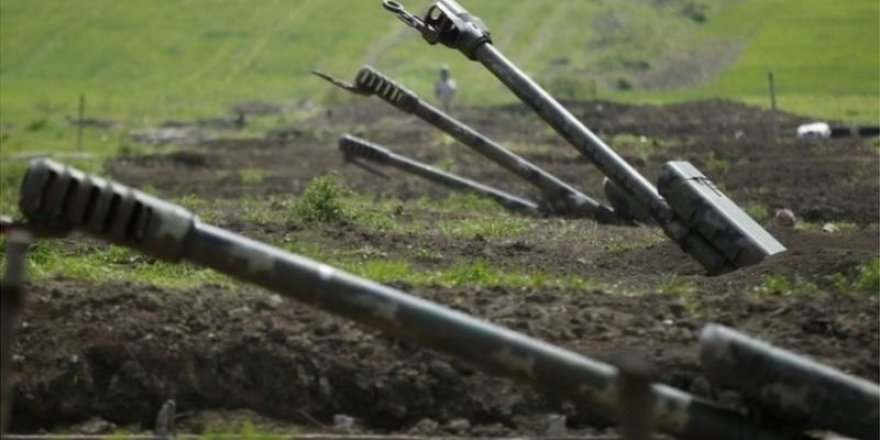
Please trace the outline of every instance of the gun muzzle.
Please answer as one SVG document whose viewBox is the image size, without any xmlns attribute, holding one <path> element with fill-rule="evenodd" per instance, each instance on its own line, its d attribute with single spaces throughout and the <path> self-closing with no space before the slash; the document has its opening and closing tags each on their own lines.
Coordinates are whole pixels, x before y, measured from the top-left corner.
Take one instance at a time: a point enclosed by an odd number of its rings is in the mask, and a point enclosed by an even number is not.
<svg viewBox="0 0 880 440">
<path fill-rule="evenodd" d="M 364 66 L 356 73 L 354 88 L 364 95 L 375 95 L 405 112 L 410 113 L 414 112 L 420 103 L 420 100 L 416 93 L 399 84 L 393 80 L 370 66 Z"/>
<path fill-rule="evenodd" d="M 442 44 L 448 47 L 458 49 L 470 59 L 476 60 L 476 49 L 484 43 L 491 43 L 491 37 L 488 29 L 480 18 L 469 13 L 460 4 L 453 0 L 440 0 L 430 6 L 424 18 L 425 28 L 432 31 L 422 32 L 423 38 L 430 44 Z"/>
<path fill-rule="evenodd" d="M 93 176 L 88 176 L 79 171 L 50 160 L 36 160 L 31 163 L 21 186 L 20 209 L 38 233 L 63 234 L 73 229 L 84 230 L 114 243 L 135 248 L 158 257 L 175 261 L 179 259 L 182 253 L 184 239 L 192 228 L 196 219 L 194 215 L 180 206 L 168 203 L 139 191 Z"/>
<path fill-rule="evenodd" d="M 386 164 L 392 159 L 392 152 L 388 149 L 378 145 L 355 137 L 347 134 L 345 134 L 339 138 L 338 144 L 340 149 L 346 157 L 358 157 L 382 164 Z"/>
<path fill-rule="evenodd" d="M 658 183 L 658 190 L 678 217 L 690 229 L 696 232 L 712 245 L 716 252 L 722 255 L 726 265 L 735 268 L 757 264 L 772 255 L 783 252 L 787 249 L 714 185 L 710 180 L 689 162 L 668 162 L 663 166 Z M 707 268 L 717 272 L 719 268 Z"/>
<path fill-rule="evenodd" d="M 356 75 L 354 83 L 350 83 L 318 70 L 312 70 L 313 74 L 340 88 L 357 95 L 368 96 L 376 95 L 403 111 L 412 114 L 420 104 L 417 94 L 399 84 L 370 66 L 363 66 Z"/>
</svg>

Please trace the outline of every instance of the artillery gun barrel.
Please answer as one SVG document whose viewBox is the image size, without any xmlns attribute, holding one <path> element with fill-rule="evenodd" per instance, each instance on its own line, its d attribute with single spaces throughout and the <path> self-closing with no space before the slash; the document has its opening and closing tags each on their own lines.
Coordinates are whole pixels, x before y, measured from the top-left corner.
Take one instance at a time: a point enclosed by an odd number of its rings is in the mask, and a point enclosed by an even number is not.
<svg viewBox="0 0 880 440">
<path fill-rule="evenodd" d="M 720 325 L 708 325 L 702 330 L 700 338 L 700 360 L 708 377 L 714 382 L 722 386 L 728 386 L 742 392 L 748 398 L 759 402 L 770 412 L 784 419 L 794 419 L 811 428 L 826 429 L 865 440 L 880 439 L 880 387 L 863 379 L 848 375 L 840 371 L 750 337 Z"/>
<path fill-rule="evenodd" d="M 253 283 L 310 305 L 400 338 L 431 348 L 480 367 L 488 372 L 525 382 L 565 397 L 616 420 L 621 412 L 615 381 L 618 371 L 613 367 L 428 301 L 201 222 L 190 211 L 127 187 L 85 174 L 50 160 L 38 160 L 31 163 L 22 185 L 19 206 L 34 231 L 61 232 L 81 230 L 116 244 L 133 248 L 165 260 L 194 262 L 247 282 Z M 653 385 L 657 426 L 665 432 L 685 439 L 704 440 L 781 440 L 789 437 L 749 421 L 742 416 L 665 385 Z"/>
<path fill-rule="evenodd" d="M 604 206 L 531 162 L 512 152 L 499 144 L 419 98 L 416 93 L 402 86 L 387 76 L 370 66 L 364 66 L 358 72 L 353 85 L 347 84 L 320 72 L 314 72 L 319 76 L 344 89 L 360 95 L 374 95 L 402 111 L 414 115 L 444 132 L 468 147 L 516 175 L 539 189 L 552 207 L 561 214 L 592 218 L 601 223 L 621 223 L 622 221 L 611 208 Z"/>
<path fill-rule="evenodd" d="M 12 355 L 14 338 L 20 312 L 23 302 L 23 290 L 25 267 L 25 256 L 31 242 L 31 235 L 26 230 L 11 227 L 8 232 L 3 232 L 6 236 L 5 267 L 4 277 L 0 282 L 0 434 L 5 434 L 10 424 L 12 399 L 11 387 Z"/>
<path fill-rule="evenodd" d="M 422 18 L 409 13 L 396 1 L 385 0 L 383 6 L 408 25 L 419 31 L 429 44 L 440 44 L 459 50 L 470 59 L 478 61 L 598 168 L 615 185 L 638 202 L 663 229 L 665 233 L 711 273 L 720 273 L 760 262 L 767 256 L 782 252 L 785 248 L 715 187 L 699 172 L 694 173 L 690 164 L 675 162 L 667 164 L 663 171 L 675 184 L 661 188 L 672 192 L 676 202 L 672 207 L 658 190 L 620 156 L 492 45 L 490 34 L 483 21 L 468 12 L 455 0 L 436 0 Z"/>
<path fill-rule="evenodd" d="M 540 207 L 535 203 L 488 186 L 438 169 L 393 152 L 387 148 L 371 142 L 346 134 L 339 138 L 339 146 L 347 158 L 354 156 L 363 158 L 377 163 L 394 167 L 433 182 L 456 190 L 470 192 L 490 198 L 509 210 L 522 213 L 537 214 L 541 213 Z"/>
</svg>

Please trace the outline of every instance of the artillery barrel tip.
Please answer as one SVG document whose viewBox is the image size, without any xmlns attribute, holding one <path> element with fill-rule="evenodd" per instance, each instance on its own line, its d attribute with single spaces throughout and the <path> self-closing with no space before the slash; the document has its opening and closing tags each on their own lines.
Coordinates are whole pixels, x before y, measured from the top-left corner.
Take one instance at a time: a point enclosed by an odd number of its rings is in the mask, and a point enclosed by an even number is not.
<svg viewBox="0 0 880 440">
<path fill-rule="evenodd" d="M 327 80 L 331 79 L 330 75 L 320 70 L 316 69 L 312 69 L 311 72 L 312 74 Z"/>
<path fill-rule="evenodd" d="M 359 139 L 347 133 L 343 133 L 338 139 L 338 145 L 341 149 L 346 151 L 351 149 L 351 145 L 364 143 Z"/>
<path fill-rule="evenodd" d="M 383 0 L 382 4 L 385 9 L 391 12 L 398 13 L 404 12 L 405 10 L 402 4 L 396 1 L 390 0 Z"/>
<path fill-rule="evenodd" d="M 699 345 L 702 346 L 716 342 L 724 333 L 730 329 L 718 324 L 710 323 L 704 326 L 700 332 L 698 340 L 699 340 Z"/>
<path fill-rule="evenodd" d="M 334 77 L 322 71 L 314 69 L 310 72 L 315 75 L 325 80 L 333 85 L 346 90 L 353 93 L 360 94 L 364 94 L 359 91 L 351 84 L 347 82 L 340 79 Z"/>
</svg>

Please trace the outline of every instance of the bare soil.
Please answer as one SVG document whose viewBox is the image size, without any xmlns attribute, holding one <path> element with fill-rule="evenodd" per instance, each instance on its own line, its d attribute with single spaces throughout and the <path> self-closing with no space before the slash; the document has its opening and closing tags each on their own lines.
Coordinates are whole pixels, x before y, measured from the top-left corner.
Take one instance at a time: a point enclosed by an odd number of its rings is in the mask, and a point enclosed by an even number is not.
<svg viewBox="0 0 880 440">
<path fill-rule="evenodd" d="M 725 324 L 875 382 L 880 378 L 880 319 L 878 296 L 839 291 L 834 276 L 853 276 L 859 265 L 879 253 L 880 173 L 876 143 L 855 138 L 807 142 L 793 139 L 794 128 L 806 118 L 781 114 L 782 140 L 773 140 L 765 111 L 725 101 L 705 101 L 656 107 L 597 102 L 565 104 L 605 139 L 624 139 L 616 148 L 651 179 L 667 159 L 691 160 L 739 203 L 792 209 L 800 219 L 812 222 L 844 222 L 855 226 L 831 233 L 769 228 L 790 250 L 762 264 L 711 278 L 671 243 L 651 238 L 660 232 L 649 228 L 599 227 L 584 220 L 540 219 L 523 235 L 499 237 L 400 234 L 347 225 L 309 225 L 309 233 L 327 247 L 372 247 L 429 268 L 439 263 L 419 260 L 418 248 L 431 248 L 444 256 L 443 264 L 479 259 L 506 269 L 588 277 L 614 283 L 616 289 L 592 290 L 395 286 L 589 356 L 607 360 L 628 349 L 645 353 L 655 365 L 659 380 L 705 397 L 718 394 L 705 380 L 696 358 L 696 334 L 707 321 Z M 96 416 L 120 426 L 151 427 L 159 406 L 171 396 L 193 421 L 209 411 L 243 410 L 312 430 L 331 430 L 337 414 L 357 418 L 355 430 L 371 432 L 498 436 L 543 434 L 549 414 L 566 414 L 568 428 L 577 434 L 607 427 L 607 422 L 547 394 L 477 372 L 471 367 L 250 287 L 207 286 L 181 290 L 123 283 L 98 284 L 58 279 L 32 283 L 15 351 L 15 432 L 28 432 L 69 426 Z M 163 198 L 192 194 L 217 200 L 225 209 L 220 225 L 258 239 L 275 240 L 299 226 L 253 224 L 241 220 L 234 201 L 241 196 L 296 195 L 313 176 L 335 168 L 358 192 L 407 201 L 420 196 L 445 197 L 449 191 L 390 170 L 388 181 L 342 162 L 334 138 L 347 130 L 427 162 L 451 161 L 455 172 L 525 195 L 535 194 L 502 170 L 445 139 L 423 123 L 378 104 L 360 101 L 278 129 L 266 137 L 212 141 L 174 153 L 117 158 L 105 170 L 111 177 L 136 187 L 152 186 Z M 598 195 L 602 175 L 521 105 L 455 109 L 455 114 L 491 137 L 514 146 L 528 158 L 589 193 Z M 779 274 L 817 287 L 806 294 L 757 295 L 755 289 L 767 275 Z M 660 293 L 663 282 L 673 275 L 694 285 L 693 294 Z M 239 171 L 248 168 L 265 170 L 265 180 L 243 186 Z M 198 433 L 205 424 L 193 422 L 186 428 Z"/>
</svg>

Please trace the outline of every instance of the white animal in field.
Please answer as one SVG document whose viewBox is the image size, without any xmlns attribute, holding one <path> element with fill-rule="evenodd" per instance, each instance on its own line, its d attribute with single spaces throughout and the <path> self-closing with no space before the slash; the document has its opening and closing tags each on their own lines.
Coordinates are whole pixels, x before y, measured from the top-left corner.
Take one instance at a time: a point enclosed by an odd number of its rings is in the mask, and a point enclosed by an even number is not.
<svg viewBox="0 0 880 440">
<path fill-rule="evenodd" d="M 831 129 L 828 123 L 822 122 L 817 122 L 813 123 L 800 125 L 797 129 L 797 136 L 801 139 L 825 139 L 831 137 Z"/>
<path fill-rule="evenodd" d="M 435 84 L 435 97 L 439 100 L 443 107 L 444 112 L 449 112 L 450 104 L 456 92 L 456 84 L 455 80 L 451 78 L 450 70 L 448 66 L 443 66 L 440 71 L 440 76 Z"/>
</svg>

